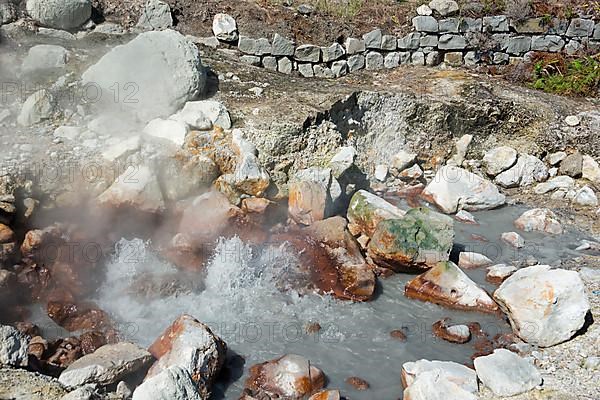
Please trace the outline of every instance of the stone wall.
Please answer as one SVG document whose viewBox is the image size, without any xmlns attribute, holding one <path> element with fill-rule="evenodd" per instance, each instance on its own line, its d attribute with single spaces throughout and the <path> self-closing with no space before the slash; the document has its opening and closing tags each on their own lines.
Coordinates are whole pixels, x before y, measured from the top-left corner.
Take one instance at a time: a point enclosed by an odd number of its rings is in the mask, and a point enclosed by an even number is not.
<svg viewBox="0 0 600 400">
<path fill-rule="evenodd" d="M 452 16 L 459 10 L 448 12 L 435 10 L 421 5 L 412 21 L 413 31 L 402 38 L 386 34 L 378 28 L 358 38 L 348 38 L 343 44 L 335 43 L 326 47 L 304 44 L 298 46 L 290 40 L 278 34 L 271 39 L 236 36 L 242 62 L 290 75 L 294 71 L 305 77 L 336 78 L 363 69 L 372 70 L 391 69 L 403 64 L 434 66 L 443 63 L 453 66 L 482 64 L 495 65 L 507 64 L 524 57 L 531 51 L 576 53 L 583 48 L 600 52 L 600 23 L 591 19 L 575 18 L 568 20 L 553 18 L 532 18 L 517 21 L 503 15 L 475 18 Z M 218 45 L 216 38 L 212 38 L 212 45 Z"/>
</svg>

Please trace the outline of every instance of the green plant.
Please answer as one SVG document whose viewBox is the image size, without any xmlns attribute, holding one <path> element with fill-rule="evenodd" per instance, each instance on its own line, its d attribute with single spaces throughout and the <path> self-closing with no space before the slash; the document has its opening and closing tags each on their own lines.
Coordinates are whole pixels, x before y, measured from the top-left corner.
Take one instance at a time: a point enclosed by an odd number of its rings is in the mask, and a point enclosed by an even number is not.
<svg viewBox="0 0 600 400">
<path fill-rule="evenodd" d="M 533 70 L 533 82 L 531 86 L 537 89 L 550 93 L 574 96 L 597 96 L 600 85 L 600 63 L 598 60 L 599 56 L 579 58 L 570 61 L 566 61 L 558 58 L 543 58 L 535 62 Z"/>
<path fill-rule="evenodd" d="M 361 10 L 366 0 L 315 0 L 314 3 L 316 9 L 323 12 L 338 16 L 338 17 L 349 18 L 355 17 Z"/>
</svg>

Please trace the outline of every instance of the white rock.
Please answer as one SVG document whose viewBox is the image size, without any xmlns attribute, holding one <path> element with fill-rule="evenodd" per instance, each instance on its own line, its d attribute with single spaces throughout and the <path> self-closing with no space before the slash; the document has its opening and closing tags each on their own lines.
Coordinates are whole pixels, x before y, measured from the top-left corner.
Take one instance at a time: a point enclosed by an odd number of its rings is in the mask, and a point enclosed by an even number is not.
<svg viewBox="0 0 600 400">
<path fill-rule="evenodd" d="M 583 155 L 582 176 L 583 178 L 595 183 L 600 183 L 600 166 L 591 156 Z"/>
<path fill-rule="evenodd" d="M 598 199 L 593 189 L 586 185 L 577 191 L 573 199 L 576 204 L 584 206 L 591 206 L 593 207 L 598 206 Z"/>
<path fill-rule="evenodd" d="M 517 152 L 514 148 L 506 146 L 500 146 L 487 151 L 483 158 L 483 163 L 486 168 L 486 173 L 491 176 L 495 176 L 505 171 L 514 166 L 517 161 Z"/>
<path fill-rule="evenodd" d="M 270 183 L 270 177 L 266 169 L 261 166 L 257 156 L 251 154 L 243 155 L 234 172 L 233 182 L 237 189 L 247 194 L 255 196 L 262 196 L 265 191 L 268 187 Z"/>
<path fill-rule="evenodd" d="M 410 167 L 405 169 L 399 173 L 397 175 L 398 179 L 405 180 L 409 181 L 417 179 L 423 176 L 423 171 L 419 165 L 418 164 L 414 164 L 414 165 Z"/>
<path fill-rule="evenodd" d="M 563 151 L 558 151 L 560 152 L 553 153 L 547 156 L 546 160 L 550 165 L 555 166 L 559 165 L 561 161 L 562 161 L 567 157 L 567 153 Z"/>
<path fill-rule="evenodd" d="M 428 16 L 432 15 L 432 11 L 433 12 L 431 8 L 425 4 L 423 4 L 416 9 L 418 15 L 427 16 Z"/>
<path fill-rule="evenodd" d="M 583 280 L 583 281 L 591 283 L 596 283 L 600 282 L 600 270 L 586 267 L 583 267 L 579 272 L 580 275 Z M 598 250 L 600 250 L 600 246 L 599 245 Z"/>
<path fill-rule="evenodd" d="M 478 223 L 474 216 L 470 213 L 464 210 L 460 210 L 460 211 L 456 213 L 455 218 L 459 221 L 464 223 L 476 225 Z"/>
<path fill-rule="evenodd" d="M 521 339 L 530 344 L 545 347 L 556 345 L 570 339 L 584 325 L 586 315 L 590 308 L 583 283 L 577 272 L 560 269 L 552 270 L 550 266 L 542 265 L 537 265 L 519 270 L 504 282 L 494 293 L 494 297 L 502 309 L 508 316 L 514 331 Z"/>
<path fill-rule="evenodd" d="M 498 281 L 502 282 L 503 281 L 517 271 L 517 268 L 511 265 L 502 264 L 498 264 L 488 268 L 487 279 L 493 282 Z"/>
<path fill-rule="evenodd" d="M 195 384 L 187 370 L 179 366 L 173 366 L 164 370 L 155 376 L 149 378 L 136 388 L 133 394 L 132 400 L 200 400 L 204 399 L 200 395 Z"/>
<path fill-rule="evenodd" d="M 63 47 L 55 45 L 36 45 L 31 48 L 23 61 L 22 68 L 23 72 L 27 73 L 31 73 L 49 70 L 53 70 L 63 68 L 67 62 L 69 52 Z"/>
<path fill-rule="evenodd" d="M 569 116 L 568 115 L 565 119 L 565 123 L 569 126 L 571 127 L 575 127 L 579 125 L 581 123 L 581 119 L 577 116 L 573 115 Z"/>
<path fill-rule="evenodd" d="M 382 182 L 386 180 L 388 173 L 388 167 L 385 165 L 377 165 L 375 169 L 374 178 Z"/>
<path fill-rule="evenodd" d="M 71 140 L 73 140 L 77 139 L 82 132 L 81 128 L 76 126 L 61 126 L 57 128 L 56 128 L 54 132 L 54 136 Z"/>
<path fill-rule="evenodd" d="M 520 357 L 516 354 L 506 349 L 496 349 L 493 354 L 476 358 L 474 363 L 477 375 L 484 385 L 491 389 L 497 396 L 512 396 L 527 392 L 542 384 L 542 379 L 540 374 L 534 366 L 528 361 Z"/>
<path fill-rule="evenodd" d="M 137 27 L 147 30 L 162 30 L 170 28 L 173 26 L 173 20 L 170 7 L 166 2 L 159 0 L 148 0 L 142 10 L 142 12 L 137 24 Z"/>
<path fill-rule="evenodd" d="M 356 151 L 354 147 L 350 146 L 345 146 L 340 148 L 336 154 L 332 158 L 329 163 L 329 167 L 331 168 L 333 173 L 336 178 L 338 178 L 352 166 L 354 162 L 356 155 Z"/>
<path fill-rule="evenodd" d="M 78 27 L 91 18 L 92 8 L 92 0 L 27 0 L 26 7 L 28 14 L 43 25 L 49 27 L 63 30 L 67 30 Z"/>
<path fill-rule="evenodd" d="M 210 130 L 214 125 L 219 126 L 224 129 L 230 129 L 232 125 L 230 116 L 224 104 L 218 101 L 208 100 L 202 101 L 194 101 L 186 103 L 182 110 L 168 118 L 178 121 L 186 123 L 190 128 L 202 130 Z"/>
<path fill-rule="evenodd" d="M 234 41 L 238 39 L 238 34 L 237 25 L 235 19 L 231 16 L 227 14 L 219 13 L 214 16 L 212 27 L 213 33 L 217 39 L 225 41 L 230 42 Z"/>
<path fill-rule="evenodd" d="M 473 137 L 472 135 L 467 134 L 459 138 L 455 144 L 455 149 L 456 153 L 451 160 L 455 165 L 460 166 L 462 165 L 465 159 L 469 146 L 472 141 Z"/>
<path fill-rule="evenodd" d="M 522 237 L 522 236 L 515 232 L 504 232 L 506 233 L 502 233 L 501 238 L 504 242 L 510 245 L 515 248 L 523 248 L 525 244 L 525 240 Z"/>
<path fill-rule="evenodd" d="M 407 362 L 403 364 L 401 375 L 404 386 L 409 387 L 423 374 L 432 371 L 438 371 L 443 378 L 457 385 L 467 392 L 473 393 L 477 393 L 478 389 L 477 377 L 474 370 L 458 363 L 447 361 L 431 361 L 424 359 L 413 362 Z"/>
<path fill-rule="evenodd" d="M 523 154 L 518 159 L 516 164 L 511 168 L 496 176 L 495 182 L 501 186 L 509 188 L 509 187 L 526 186 L 533 184 L 535 182 L 542 182 L 548 178 L 548 169 L 544 163 L 536 157 L 527 154 Z"/>
<path fill-rule="evenodd" d="M 444 166 L 437 171 L 436 175 L 423 192 L 423 196 L 434 203 L 445 213 L 455 213 L 461 209 L 472 211 L 484 210 L 496 208 L 505 204 L 506 197 L 498 191 L 498 189 L 493 183 L 463 169 L 451 166 Z"/>
<path fill-rule="evenodd" d="M 100 396 L 95 389 L 94 390 L 95 385 L 87 385 L 76 389 L 69 393 L 63 396 L 60 400 L 92 400 L 96 399 Z"/>
<path fill-rule="evenodd" d="M 171 119 L 164 119 L 159 118 L 152 120 L 144 127 L 143 132 L 147 135 L 162 139 L 166 139 L 174 143 L 176 146 L 181 147 L 185 142 L 188 131 L 187 125 L 185 123 Z"/>
<path fill-rule="evenodd" d="M 408 152 L 403 150 L 396 154 L 392 157 L 391 166 L 399 172 L 400 172 L 409 167 L 413 165 L 416 161 L 417 154 Z"/>
<path fill-rule="evenodd" d="M 248 155 L 253 155 L 258 156 L 258 151 L 256 146 L 246 139 L 244 137 L 242 130 L 238 129 L 234 129 L 232 132 L 232 144 L 236 151 L 239 156 Z"/>
<path fill-rule="evenodd" d="M 404 399 L 417 400 L 476 400 L 479 398 L 474 394 L 466 391 L 459 386 L 446 379 L 438 369 L 432 371 L 428 371 L 420 375 L 418 379 L 409 387 L 405 389 L 403 395 Z"/>
<path fill-rule="evenodd" d="M 453 0 L 433 0 L 429 3 L 429 7 L 433 10 L 438 12 L 442 16 L 446 16 L 454 13 L 458 11 L 459 7 L 457 2 Z"/>
<path fill-rule="evenodd" d="M 30 126 L 51 117 L 54 110 L 54 99 L 51 93 L 47 89 L 42 89 L 29 96 L 25 102 L 17 119 L 18 124 L 25 126 Z"/>
<path fill-rule="evenodd" d="M 112 145 L 102 152 L 102 157 L 108 161 L 112 162 L 130 154 L 140 149 L 141 143 L 141 137 L 138 135 L 132 137 L 118 142 Z"/>
<path fill-rule="evenodd" d="M 518 219 L 514 221 L 514 225 L 518 228 L 526 232 L 539 231 L 554 234 L 563 234 L 563 229 L 557 216 L 551 210 L 543 208 L 537 208 L 539 209 L 534 209 L 524 212 Z"/>
<path fill-rule="evenodd" d="M 543 194 L 559 189 L 570 189 L 574 187 L 575 183 L 574 179 L 568 176 L 558 176 L 551 179 L 546 182 L 540 183 L 534 189 L 535 194 Z"/>
<path fill-rule="evenodd" d="M 0 325 L 0 365 L 6 365 L 16 367 L 26 367 L 28 364 L 28 352 L 29 338 L 18 331 L 18 330 L 11 326 Z"/>
<path fill-rule="evenodd" d="M 459 255 L 459 264 L 458 262 L 459 267 L 468 269 L 475 268 L 483 267 L 487 266 L 492 265 L 493 262 L 485 255 L 473 252 L 461 252 Z"/>
</svg>

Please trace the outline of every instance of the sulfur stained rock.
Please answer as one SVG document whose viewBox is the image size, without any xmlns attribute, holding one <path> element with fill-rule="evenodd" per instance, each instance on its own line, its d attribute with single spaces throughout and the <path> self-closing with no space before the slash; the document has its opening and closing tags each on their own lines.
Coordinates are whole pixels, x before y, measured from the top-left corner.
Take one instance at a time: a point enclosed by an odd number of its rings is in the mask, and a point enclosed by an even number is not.
<svg viewBox="0 0 600 400">
<path fill-rule="evenodd" d="M 367 236 L 372 236 L 379 222 L 389 219 L 397 219 L 402 218 L 406 212 L 400 209 L 383 199 L 375 195 L 364 190 L 360 190 L 354 194 L 350 202 L 347 214 L 347 218 L 349 222 L 349 230 L 355 235 L 361 233 Z"/>
<path fill-rule="evenodd" d="M 542 208 L 537 208 L 524 212 L 518 219 L 514 221 L 514 225 L 518 228 L 526 232 L 536 231 L 559 235 L 563 233 L 564 231 L 555 213 L 548 209 Z"/>
<path fill-rule="evenodd" d="M 316 221 L 324 220 L 327 201 L 327 191 L 320 183 L 309 181 L 291 182 L 289 189 L 289 213 L 291 218 L 298 223 L 305 225 L 310 225 Z"/>
</svg>

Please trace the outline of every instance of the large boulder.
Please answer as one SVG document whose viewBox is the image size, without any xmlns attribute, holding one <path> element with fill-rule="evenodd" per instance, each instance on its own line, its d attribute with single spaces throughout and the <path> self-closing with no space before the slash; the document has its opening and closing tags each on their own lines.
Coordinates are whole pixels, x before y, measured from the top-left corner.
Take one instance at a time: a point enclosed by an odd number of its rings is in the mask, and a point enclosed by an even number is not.
<svg viewBox="0 0 600 400">
<path fill-rule="evenodd" d="M 92 0 L 27 0 L 26 7 L 28 14 L 37 21 L 45 26 L 58 29 L 67 30 L 77 28 L 90 19 L 92 12 Z"/>
<path fill-rule="evenodd" d="M 101 97 L 110 102 L 113 107 L 124 107 L 132 110 L 145 120 L 169 115 L 184 105 L 186 101 L 192 100 L 205 90 L 206 73 L 200 62 L 199 51 L 193 43 L 178 32 L 171 30 L 144 32 L 126 44 L 115 47 L 84 72 L 82 79 L 84 85 L 98 87 L 105 95 Z M 120 84 L 118 101 L 115 105 L 115 82 Z M 136 68 L 140 63 L 142 59 L 144 68 Z"/>
<path fill-rule="evenodd" d="M 203 398 L 208 398 L 210 394 L 210 388 L 219 373 L 224 362 L 227 349 L 226 343 L 213 333 L 209 327 L 188 315 L 182 315 L 150 346 L 149 351 L 157 359 L 148 372 L 146 380 L 157 376 L 171 367 L 178 366 L 186 370 L 196 384 L 199 392 Z"/>
<path fill-rule="evenodd" d="M 411 400 L 477 400 L 478 396 L 465 390 L 446 378 L 441 371 L 437 370 L 428 371 L 420 375 L 413 384 L 404 390 L 404 399 Z"/>
<path fill-rule="evenodd" d="M 292 182 L 289 186 L 289 192 L 288 209 L 290 217 L 297 223 L 305 225 L 310 225 L 317 221 L 323 220 L 326 216 L 327 196 L 326 188 L 318 182 L 310 181 L 301 181 L 297 182 Z"/>
<path fill-rule="evenodd" d="M 517 152 L 514 148 L 506 146 L 500 146 L 487 151 L 483 158 L 483 163 L 486 169 L 487 174 L 491 176 L 495 176 L 505 171 L 513 166 L 517 161 Z"/>
<path fill-rule="evenodd" d="M 27 74 L 37 74 L 45 72 L 58 70 L 58 71 L 66 65 L 68 58 L 68 51 L 61 46 L 53 45 L 38 45 L 31 47 L 22 64 L 22 71 Z"/>
<path fill-rule="evenodd" d="M 493 183 L 478 176 L 464 169 L 452 166 L 444 166 L 438 170 L 435 177 L 423 191 L 422 196 L 435 205 L 447 214 L 454 213 L 462 209 L 469 211 L 474 211 L 492 209 L 504 205 L 506 198 Z"/>
<path fill-rule="evenodd" d="M 360 233 L 368 236 L 372 236 L 379 222 L 389 219 L 400 219 L 405 215 L 405 211 L 402 210 L 383 199 L 375 195 L 364 190 L 360 190 L 355 193 L 351 199 L 347 214 L 347 218 L 349 222 L 349 228 L 352 233 L 356 235 Z"/>
<path fill-rule="evenodd" d="M 105 345 L 101 347 L 93 353 L 85 356 L 77 360 L 61 373 L 59 380 L 62 384 L 68 387 L 74 387 L 86 384 L 93 384 L 108 385 L 117 383 L 123 378 L 140 370 L 150 365 L 153 356 L 147 351 L 131 343 L 121 342 L 121 343 Z"/>
<path fill-rule="evenodd" d="M 508 397 L 527 392 L 538 386 L 542 383 L 542 377 L 535 367 L 528 361 L 522 358 L 516 354 L 506 349 L 496 349 L 493 354 L 475 358 L 474 363 L 477 375 L 484 385 L 491 389 L 497 396 Z"/>
<path fill-rule="evenodd" d="M 186 369 L 178 366 L 173 366 L 164 370 L 157 375 L 148 379 L 135 389 L 132 400 L 201 400 L 206 398 L 201 396 L 197 389 L 196 385 L 189 373 Z"/>
<path fill-rule="evenodd" d="M 410 387 L 422 374 L 432 371 L 438 371 L 443 378 L 457 385 L 467 392 L 474 393 L 478 391 L 477 377 L 475 371 L 463 365 L 454 362 L 446 361 L 431 361 L 422 359 L 414 362 L 407 362 L 403 364 L 401 375 L 403 386 L 406 388 Z"/>
<path fill-rule="evenodd" d="M 11 326 L 0 325 L 0 365 L 5 365 L 17 367 L 26 367 L 28 364 L 28 350 L 29 338 L 21 333 L 16 329 Z"/>
<path fill-rule="evenodd" d="M 307 359 L 301 356 L 293 354 L 288 354 L 276 359 L 252 366 L 249 373 L 250 375 L 246 382 L 244 391 L 248 398 L 280 398 L 292 400 L 299 400 L 324 387 L 325 383 L 325 376 L 321 370 L 315 366 Z"/>
<path fill-rule="evenodd" d="M 430 210 L 426 208 L 415 208 L 408 211 L 402 219 L 391 219 L 382 221 L 378 224 L 368 245 L 368 252 L 371 258 L 380 265 L 388 267 L 396 271 L 411 271 L 427 269 L 441 261 L 448 261 L 454 239 L 453 220 L 449 217 Z"/>
<path fill-rule="evenodd" d="M 559 220 L 555 213 L 548 209 L 544 208 L 539 208 L 525 211 L 519 218 L 514 221 L 514 225 L 519 229 L 528 232 L 536 231 L 553 234 L 561 234 L 564 232 Z"/>
<path fill-rule="evenodd" d="M 499 185 L 506 188 L 531 185 L 536 182 L 541 182 L 546 180 L 549 175 L 548 169 L 543 161 L 534 156 L 526 154 L 522 154 L 518 159 L 514 166 L 496 176 L 495 181 Z"/>
<path fill-rule="evenodd" d="M 549 266 L 537 265 L 517 271 L 502 284 L 494 293 L 494 297 L 502 309 L 508 316 L 514 331 L 519 337 L 528 343 L 543 347 L 547 347 L 555 345 L 570 339 L 584 326 L 587 314 L 590 308 L 583 283 L 577 272 L 560 269 L 553 269 Z"/>
<path fill-rule="evenodd" d="M 494 313 L 498 311 L 498 306 L 490 296 L 466 275 L 460 268 L 450 261 L 438 263 L 436 266 L 407 283 L 405 287 L 405 296 L 424 301 L 428 301 L 455 309 L 479 311 Z"/>
</svg>

